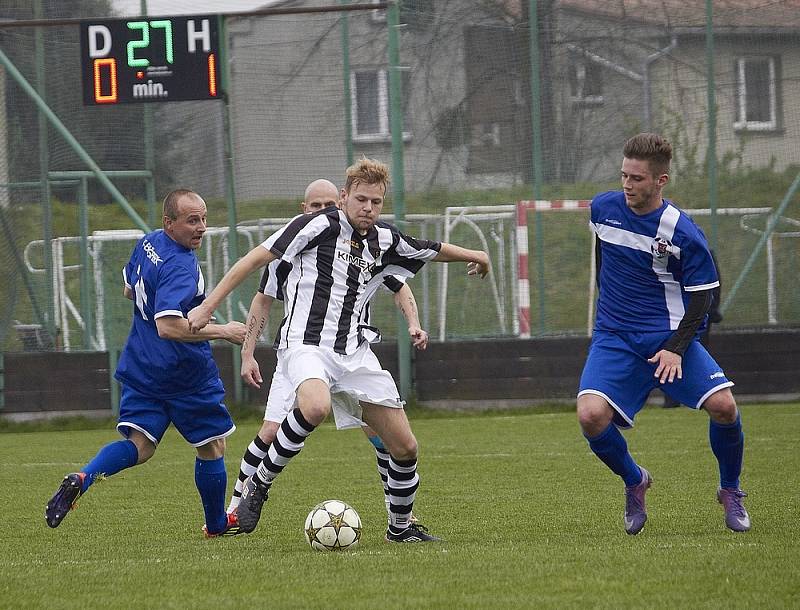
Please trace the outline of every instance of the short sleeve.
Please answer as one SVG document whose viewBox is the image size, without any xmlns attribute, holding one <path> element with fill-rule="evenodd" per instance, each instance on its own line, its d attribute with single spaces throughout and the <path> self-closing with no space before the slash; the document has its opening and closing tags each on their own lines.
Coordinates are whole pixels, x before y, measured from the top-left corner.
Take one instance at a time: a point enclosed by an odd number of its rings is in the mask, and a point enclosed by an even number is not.
<svg viewBox="0 0 800 610">
<path fill-rule="evenodd" d="M 686 235 L 679 245 L 681 249 L 682 286 L 688 292 L 712 289 L 720 285 L 715 263 L 702 230 L 686 217 L 681 220 L 686 223 L 684 230 Z"/>
<path fill-rule="evenodd" d="M 191 303 L 198 295 L 199 290 L 198 283 L 198 275 L 183 265 L 171 265 L 167 264 L 159 270 L 158 279 L 158 284 L 155 289 L 154 318 L 165 316 L 174 316 L 185 317 L 191 307 Z"/>
</svg>

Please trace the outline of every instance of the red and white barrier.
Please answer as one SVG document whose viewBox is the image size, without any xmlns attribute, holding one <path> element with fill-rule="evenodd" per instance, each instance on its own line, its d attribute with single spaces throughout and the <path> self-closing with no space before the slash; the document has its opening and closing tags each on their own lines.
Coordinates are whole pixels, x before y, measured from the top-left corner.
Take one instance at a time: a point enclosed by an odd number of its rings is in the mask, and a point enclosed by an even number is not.
<svg viewBox="0 0 800 610">
<path fill-rule="evenodd" d="M 519 336 L 523 338 L 530 338 L 530 289 L 528 269 L 528 258 L 529 252 L 527 218 L 529 211 L 571 211 L 589 209 L 591 200 L 521 200 L 516 203 L 516 238 L 518 257 L 517 270 Z"/>
</svg>

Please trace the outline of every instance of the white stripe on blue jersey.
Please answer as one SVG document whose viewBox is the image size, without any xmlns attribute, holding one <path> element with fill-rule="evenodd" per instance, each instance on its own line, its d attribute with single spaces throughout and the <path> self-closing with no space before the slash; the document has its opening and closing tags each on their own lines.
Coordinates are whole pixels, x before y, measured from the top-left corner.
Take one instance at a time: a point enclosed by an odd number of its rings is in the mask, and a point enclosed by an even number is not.
<svg viewBox="0 0 800 610">
<path fill-rule="evenodd" d="M 115 375 L 116 379 L 144 394 L 161 398 L 191 395 L 201 390 L 219 377 L 219 372 L 213 359 L 209 341 L 186 342 L 164 339 L 159 336 L 155 320 L 167 316 L 186 318 L 189 311 L 203 301 L 205 283 L 196 255 L 193 251 L 177 243 L 161 229 L 143 236 L 137 243 L 123 272 L 124 284 L 133 292 L 133 321 L 129 335 L 121 354 Z"/>
<path fill-rule="evenodd" d="M 710 289 L 719 285 L 717 273 L 703 232 L 689 217 L 666 199 L 660 208 L 648 214 L 638 216 L 627 207 L 623 193 L 615 191 L 597 195 L 591 205 L 591 226 L 601 243 L 600 288 L 595 329 L 648 332 L 676 330 L 683 316 L 688 299 L 687 292 Z"/>
<path fill-rule="evenodd" d="M 317 345 L 344 354 L 352 354 L 364 340 L 359 328 L 363 319 L 368 318 L 368 303 L 389 275 L 401 278 L 412 277 L 425 263 L 437 255 L 442 245 L 438 242 L 420 240 L 404 235 L 392 225 L 380 221 L 363 237 L 350 225 L 344 213 L 336 208 L 328 208 L 314 214 L 298 216 L 262 244 L 284 263 L 290 265 L 284 288 L 285 317 L 276 337 L 276 347 L 281 348 L 299 344 Z"/>
</svg>

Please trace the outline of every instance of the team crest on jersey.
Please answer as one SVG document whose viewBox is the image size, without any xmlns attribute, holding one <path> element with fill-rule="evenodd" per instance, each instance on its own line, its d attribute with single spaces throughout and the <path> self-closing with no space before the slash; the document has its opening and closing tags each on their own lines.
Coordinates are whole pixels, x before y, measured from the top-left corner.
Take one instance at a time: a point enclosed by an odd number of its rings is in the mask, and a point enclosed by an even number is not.
<svg viewBox="0 0 800 610">
<path fill-rule="evenodd" d="M 662 237 L 657 236 L 651 245 L 651 250 L 654 255 L 658 258 L 663 258 L 672 254 L 672 243 L 668 240 Z"/>
</svg>

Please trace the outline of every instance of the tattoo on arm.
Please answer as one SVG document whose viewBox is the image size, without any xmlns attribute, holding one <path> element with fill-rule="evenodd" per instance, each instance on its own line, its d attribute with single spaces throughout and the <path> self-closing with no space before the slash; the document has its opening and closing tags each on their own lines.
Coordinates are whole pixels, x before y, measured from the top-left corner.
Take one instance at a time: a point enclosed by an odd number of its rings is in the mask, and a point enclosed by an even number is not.
<svg viewBox="0 0 800 610">
<path fill-rule="evenodd" d="M 412 322 L 412 317 L 414 318 L 418 317 L 418 314 L 416 302 L 412 295 L 406 298 L 406 307 L 400 307 L 402 312 L 408 323 Z"/>
<path fill-rule="evenodd" d="M 243 347 L 252 345 L 254 347 L 258 338 L 262 332 L 266 322 L 266 317 L 253 315 L 248 317 L 247 324 L 247 329 L 243 345 Z"/>
</svg>

